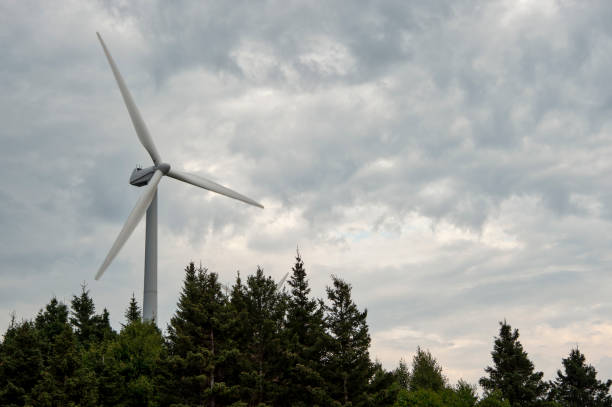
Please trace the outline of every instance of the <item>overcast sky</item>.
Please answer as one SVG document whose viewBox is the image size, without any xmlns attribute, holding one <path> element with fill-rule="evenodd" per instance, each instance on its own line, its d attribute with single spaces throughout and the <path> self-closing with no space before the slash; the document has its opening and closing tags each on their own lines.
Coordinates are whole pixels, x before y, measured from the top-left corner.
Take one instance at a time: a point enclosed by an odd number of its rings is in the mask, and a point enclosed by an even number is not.
<svg viewBox="0 0 612 407">
<path fill-rule="evenodd" d="M 258 265 L 277 280 L 290 270 L 299 244 L 315 296 L 322 297 L 333 273 L 351 283 L 356 304 L 368 310 L 373 356 L 391 370 L 402 357 L 410 360 L 418 345 L 431 350 L 452 382 L 462 377 L 474 383 L 485 373 L 500 319 L 519 329 L 522 343 L 537 367 L 550 379 L 576 344 L 605 379 L 612 377 L 612 228 L 612 3 L 608 1 L 347 1 L 327 2 L 291 1 L 244 2 L 210 1 L 0 1 L 0 227 L 0 326 L 3 333 L 14 310 L 18 318 L 30 318 L 54 296 L 68 303 L 86 282 L 99 310 L 106 306 L 117 329 L 132 293 L 142 297 L 144 221 L 100 281 L 92 279 L 141 192 L 127 183 L 133 167 L 152 163 L 137 138 L 95 33 L 100 31 L 127 82 L 164 160 L 176 168 L 202 174 L 264 203 L 264 211 L 165 177 L 159 191 L 159 316 L 162 329 L 174 311 L 186 264 L 192 260 L 220 274 L 220 279 L 231 284 L 237 272 L 252 274 Z"/>
</svg>

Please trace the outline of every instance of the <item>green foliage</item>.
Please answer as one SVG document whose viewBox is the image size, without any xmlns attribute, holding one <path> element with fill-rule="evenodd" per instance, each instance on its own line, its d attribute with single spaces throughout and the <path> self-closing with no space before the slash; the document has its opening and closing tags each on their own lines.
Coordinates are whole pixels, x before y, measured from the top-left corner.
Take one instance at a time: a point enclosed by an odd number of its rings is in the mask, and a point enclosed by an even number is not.
<svg viewBox="0 0 612 407">
<path fill-rule="evenodd" d="M 370 338 L 366 321 L 367 315 L 367 310 L 360 312 L 351 297 L 351 285 L 332 275 L 333 287 L 327 287 L 327 294 L 330 305 L 326 307 L 327 314 L 326 321 L 329 338 L 325 360 L 324 376 L 328 384 L 328 393 L 331 398 L 342 405 L 357 404 L 367 398 L 365 393 L 371 372 L 371 363 L 369 357 Z"/>
<path fill-rule="evenodd" d="M 93 300 L 89 295 L 89 291 L 84 283 L 81 287 L 81 296 L 73 296 L 71 303 L 72 315 L 70 318 L 70 322 L 74 328 L 75 332 L 80 344 L 88 348 L 93 342 L 97 343 L 110 338 L 115 334 L 110 325 L 108 310 L 104 309 L 102 315 L 95 315 L 95 306 Z"/>
<path fill-rule="evenodd" d="M 384 370 L 381 364 L 378 361 L 373 364 L 371 378 L 366 390 L 366 398 L 361 404 L 365 406 L 390 406 L 395 402 L 401 389 L 401 385 L 397 382 L 394 372 L 389 372 Z"/>
<path fill-rule="evenodd" d="M 490 375 L 479 380 L 486 394 L 499 390 L 505 399 L 509 401 L 511 406 L 527 407 L 540 405 L 547 392 L 548 385 L 542 381 L 543 372 L 534 372 L 534 366 L 518 340 L 519 334 L 517 330 L 512 331 L 511 327 L 505 321 L 500 323 L 500 332 L 494 343 L 494 349 L 491 354 L 495 366 L 484 369 Z"/>
<path fill-rule="evenodd" d="M 258 267 L 255 275 L 249 276 L 245 287 L 241 287 L 240 291 L 235 289 L 232 300 L 237 299 L 235 311 L 240 315 L 239 323 L 242 331 L 246 334 L 240 343 L 241 364 L 240 383 L 244 399 L 248 400 L 251 405 L 270 404 L 280 398 L 279 373 L 288 367 L 283 364 L 280 330 L 285 310 L 285 299 L 277 292 L 276 283 L 269 277 L 265 276 L 262 269 Z"/>
<path fill-rule="evenodd" d="M 498 390 L 494 390 L 486 394 L 483 399 L 478 402 L 477 407 L 511 407 L 510 402 L 503 397 L 502 393 Z"/>
<path fill-rule="evenodd" d="M 156 405 L 157 394 L 154 384 L 155 377 L 161 356 L 164 343 L 161 333 L 152 322 L 136 320 L 124 327 L 116 339 L 112 341 L 104 352 L 104 366 L 102 374 L 111 382 L 115 382 L 116 386 L 114 390 L 114 400 L 118 405 L 129 406 L 151 406 Z"/>
<path fill-rule="evenodd" d="M 478 399 L 475 385 L 472 385 L 462 379 L 460 379 L 454 389 L 458 399 L 464 406 L 468 407 L 475 406 Z"/>
<path fill-rule="evenodd" d="M 28 321 L 16 322 L 14 314 L 5 335 L 0 352 L 0 405 L 24 405 L 28 401 L 30 393 L 42 375 L 43 367 L 43 358 L 39 344 L 39 337 L 33 322 Z"/>
<path fill-rule="evenodd" d="M 291 290 L 287 300 L 286 324 L 284 328 L 284 338 L 286 345 L 285 362 L 285 370 L 282 374 L 284 378 L 283 383 L 286 389 L 291 389 L 284 396 L 285 402 L 295 405 L 313 405 L 326 403 L 328 398 L 325 388 L 325 381 L 322 376 L 324 351 L 325 351 L 326 336 L 324 324 L 324 308 L 322 302 L 311 298 L 305 267 L 298 251 L 295 264 L 292 269 L 292 274 L 288 282 Z"/>
<path fill-rule="evenodd" d="M 563 361 L 564 372 L 559 371 L 546 401 L 547 384 L 541 381 L 542 373 L 536 372 L 518 340 L 518 332 L 503 321 L 492 354 L 494 365 L 485 369 L 488 375 L 480 380 L 485 392 L 481 400 L 477 399 L 475 386 L 461 380 L 454 386 L 449 386 L 439 364 L 429 351 L 418 348 L 410 369 L 403 359 L 392 373 L 369 359 L 370 337 L 366 321 L 367 311 L 359 311 L 351 296 L 351 285 L 333 276 L 333 286 L 327 288 L 327 304 L 311 296 L 303 261 L 298 252 L 289 284 L 292 290 L 279 292 L 275 282 L 259 268 L 244 281 L 238 275 L 229 295 L 223 293 L 216 274 L 190 263 L 185 270 L 185 278 L 177 308 L 164 337 L 154 324 L 141 321 L 141 310 L 133 295 L 125 313 L 126 323 L 118 334 L 112 331 L 107 310 L 98 315 L 85 285 L 78 296 L 72 296 L 71 309 L 54 298 L 31 320 L 18 321 L 13 317 L 0 345 L 0 406 L 261 406 L 349 406 L 360 407 L 389 406 L 502 407 L 612 407 L 609 391 L 612 381 L 597 380 L 595 370 L 576 348 Z"/>
<path fill-rule="evenodd" d="M 395 378 L 399 385 L 403 389 L 408 389 L 410 380 L 410 374 L 408 366 L 404 358 L 400 359 L 398 367 L 395 369 L 394 374 Z"/>
<path fill-rule="evenodd" d="M 446 385 L 446 379 L 442 373 L 442 369 L 437 360 L 433 357 L 429 351 L 424 351 L 418 346 L 417 352 L 413 358 L 412 365 L 412 371 L 410 375 L 409 384 L 410 390 L 425 389 L 433 390 L 435 392 L 442 390 Z"/>
<path fill-rule="evenodd" d="M 126 319 L 126 324 L 128 325 L 136 322 L 140 322 L 142 319 L 142 315 L 141 308 L 139 307 L 134 295 L 133 293 L 129 305 L 124 315 Z"/>
<path fill-rule="evenodd" d="M 608 407 L 612 406 L 612 398 L 609 394 L 609 390 L 612 383 L 612 379 L 604 382 L 597 379 L 597 373 L 594 367 L 586 364 L 585 356 L 576 348 L 571 350 L 567 358 L 562 359 L 562 363 L 564 368 L 564 374 L 559 369 L 557 372 L 557 377 L 552 386 L 550 398 L 567 407 Z"/>
<path fill-rule="evenodd" d="M 193 261 L 186 269 L 186 275 L 177 310 L 168 327 L 169 368 L 173 370 L 174 375 L 168 383 L 169 402 L 199 405 L 225 400 L 230 396 L 231 390 L 224 382 L 224 373 L 227 362 L 234 350 L 231 346 L 230 336 L 232 321 L 227 299 L 222 292 L 217 274 L 202 268 L 196 269 Z"/>
</svg>

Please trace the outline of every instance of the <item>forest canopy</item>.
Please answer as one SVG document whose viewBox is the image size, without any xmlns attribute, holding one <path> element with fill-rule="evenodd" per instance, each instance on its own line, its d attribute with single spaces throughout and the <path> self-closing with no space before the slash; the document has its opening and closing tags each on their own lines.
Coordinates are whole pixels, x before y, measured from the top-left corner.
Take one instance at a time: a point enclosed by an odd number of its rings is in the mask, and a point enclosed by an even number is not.
<svg viewBox="0 0 612 407">
<path fill-rule="evenodd" d="M 369 353 L 371 339 L 367 322 L 367 310 L 355 303 L 350 283 L 333 275 L 323 298 L 312 297 L 303 260 L 298 252 L 286 285 L 281 287 L 260 268 L 244 279 L 239 273 L 232 287 L 223 287 L 215 273 L 188 263 L 176 310 L 163 334 L 154 323 L 142 320 L 141 308 L 134 296 L 126 301 L 125 319 L 118 332 L 112 329 L 106 308 L 98 312 L 86 286 L 67 305 L 53 298 L 31 319 L 18 320 L 14 315 L 0 342 L 0 406 L 402 406 L 515 407 L 548 406 L 589 407 L 612 406 L 609 391 L 612 381 L 601 381 L 578 348 L 571 349 L 554 381 L 546 382 L 534 366 L 519 340 L 519 332 L 503 320 L 493 344 L 492 365 L 484 368 L 480 395 L 476 385 L 463 381 L 449 383 L 440 364 L 429 350 L 418 347 L 410 364 L 402 359 L 393 371 L 385 370 Z"/>
</svg>

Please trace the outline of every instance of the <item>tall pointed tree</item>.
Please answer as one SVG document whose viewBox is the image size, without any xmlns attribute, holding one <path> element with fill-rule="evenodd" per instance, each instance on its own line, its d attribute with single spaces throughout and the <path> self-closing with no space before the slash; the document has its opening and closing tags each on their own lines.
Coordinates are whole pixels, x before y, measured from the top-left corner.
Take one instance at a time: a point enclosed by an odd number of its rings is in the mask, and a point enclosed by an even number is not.
<svg viewBox="0 0 612 407">
<path fill-rule="evenodd" d="M 367 315 L 367 310 L 360 312 L 351 297 L 351 285 L 332 275 L 333 287 L 327 287 L 327 294 L 330 305 L 326 306 L 326 324 L 330 339 L 327 348 L 324 375 L 327 382 L 329 395 L 342 405 L 356 404 L 366 398 L 366 390 L 372 371 L 368 348 L 370 344 L 370 338 L 366 321 Z"/>
<path fill-rule="evenodd" d="M 226 297 L 222 293 L 217 274 L 202 268 L 196 269 L 193 261 L 186 269 L 186 274 L 176 313 L 172 318 L 168 327 L 168 340 L 172 366 L 178 381 L 170 384 L 176 396 L 174 400 L 167 400 L 168 404 L 177 403 L 214 406 L 218 402 L 231 397 L 231 391 L 227 388 L 224 375 L 227 353 L 231 351 L 228 347 L 228 336 L 230 315 Z"/>
<path fill-rule="evenodd" d="M 564 373 L 558 370 L 556 379 L 553 383 L 553 387 L 551 393 L 551 398 L 565 406 L 570 407 L 612 407 L 612 398 L 609 393 L 610 386 L 612 385 L 612 380 L 607 380 L 605 383 L 597 379 L 597 372 L 593 366 L 586 364 L 585 356 L 577 348 L 571 350 L 569 356 L 561 361 L 564 368 Z"/>
<path fill-rule="evenodd" d="M 90 296 L 85 284 L 81 285 L 81 295 L 79 296 L 74 295 L 71 302 L 72 314 L 70 321 L 74 328 L 78 339 L 81 344 L 89 344 L 94 338 L 94 334 L 96 330 L 95 315 L 95 306 L 93 300 Z"/>
<path fill-rule="evenodd" d="M 534 365 L 529 359 L 519 340 L 519 333 L 517 329 L 513 331 L 510 325 L 505 322 L 500 322 L 499 336 L 495 338 L 493 350 L 491 354 L 494 364 L 484 369 L 489 376 L 481 378 L 479 382 L 484 389 L 486 394 L 499 390 L 504 398 L 508 400 L 512 406 L 528 407 L 540 405 L 548 389 L 547 384 L 542 381 L 543 372 L 534 372 Z"/>
<path fill-rule="evenodd" d="M 142 313 L 140 308 L 133 293 L 129 305 L 124 315 L 126 319 L 126 325 L 128 325 L 136 322 L 140 322 L 142 318 Z"/>
<path fill-rule="evenodd" d="M 241 300 L 233 305 L 237 307 L 242 304 L 242 311 L 239 318 L 242 332 L 246 337 L 241 335 L 242 339 L 239 343 L 243 359 L 241 377 L 241 388 L 243 399 L 251 405 L 268 404 L 273 404 L 282 397 L 279 385 L 279 376 L 286 366 L 282 365 L 282 351 L 280 331 L 285 311 L 283 296 L 277 291 L 276 284 L 272 278 L 264 274 L 263 270 L 259 266 L 255 274 L 248 277 L 240 299 L 236 287 L 231 300 Z"/>
<path fill-rule="evenodd" d="M 289 391 L 287 395 L 287 402 L 292 405 L 303 405 L 307 406 L 326 403 L 328 397 L 325 390 L 325 382 L 321 374 L 325 348 L 324 304 L 310 297 L 310 290 L 304 264 L 299 252 L 297 251 L 295 264 L 292 269 L 292 274 L 288 282 L 291 289 L 287 304 L 287 314 L 285 331 L 286 345 L 286 356 L 287 362 L 283 373 L 285 377 L 284 384 Z"/>
</svg>

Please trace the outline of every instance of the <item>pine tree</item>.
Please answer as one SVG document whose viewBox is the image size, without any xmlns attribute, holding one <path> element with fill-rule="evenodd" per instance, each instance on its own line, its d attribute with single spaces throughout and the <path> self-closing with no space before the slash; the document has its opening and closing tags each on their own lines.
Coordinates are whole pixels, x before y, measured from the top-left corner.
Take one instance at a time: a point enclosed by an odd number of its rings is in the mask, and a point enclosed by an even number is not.
<svg viewBox="0 0 612 407">
<path fill-rule="evenodd" d="M 376 361 L 372 366 L 371 378 L 367 386 L 367 399 L 361 404 L 367 406 L 391 406 L 395 401 L 401 388 L 397 380 L 394 372 L 385 371 L 380 362 Z"/>
<path fill-rule="evenodd" d="M 327 347 L 324 376 L 327 382 L 329 395 L 342 405 L 357 404 L 367 398 L 365 392 L 371 375 L 371 364 L 368 350 L 370 343 L 370 338 L 366 321 L 367 315 L 367 310 L 360 312 L 351 297 L 351 285 L 332 275 L 333 288 L 327 287 L 327 296 L 331 304 L 326 307 L 326 324 L 330 337 Z"/>
<path fill-rule="evenodd" d="M 202 268 L 196 269 L 193 262 L 187 266 L 183 289 L 180 296 L 177 310 L 168 327 L 168 342 L 170 354 L 169 366 L 175 373 L 176 381 L 168 384 L 172 388 L 165 392 L 170 398 L 163 403 L 178 403 L 198 405 L 206 404 L 213 406 L 217 403 L 232 397 L 232 389 L 228 388 L 225 382 L 226 361 L 233 350 L 228 344 L 228 335 L 231 319 L 226 297 L 222 293 L 217 274 Z"/>
<path fill-rule="evenodd" d="M 612 380 L 609 380 L 604 383 L 596 378 L 597 373 L 594 367 L 586 364 L 585 356 L 577 348 L 571 350 L 567 358 L 562 359 L 565 374 L 558 370 L 556 379 L 552 385 L 551 398 L 568 407 L 608 407 L 612 406 L 612 398 L 609 393 L 610 386 L 612 385 Z"/>
<path fill-rule="evenodd" d="M 85 284 L 81 286 L 81 294 L 78 298 L 75 294 L 71 302 L 72 314 L 70 321 L 74 328 L 78 339 L 81 344 L 89 344 L 94 337 L 94 333 L 96 330 L 96 326 L 94 318 L 95 312 L 95 308 L 93 300 L 90 296 Z"/>
<path fill-rule="evenodd" d="M 446 379 L 442 373 L 442 369 L 437 360 L 433 357 L 429 351 L 424 351 L 419 347 L 417 347 L 417 352 L 413 358 L 412 365 L 412 371 L 410 375 L 409 386 L 410 390 L 424 389 L 428 389 L 436 392 L 442 390 L 446 385 Z"/>
<path fill-rule="evenodd" d="M 135 322 L 140 322 L 142 318 L 141 310 L 135 298 L 134 293 L 131 298 L 129 306 L 124 315 L 126 319 L 126 325 L 129 325 Z"/>
<path fill-rule="evenodd" d="M 0 349 L 0 406 L 25 405 L 29 402 L 31 391 L 40 379 L 43 368 L 43 359 L 39 344 L 39 336 L 33 323 L 29 321 L 16 322 L 15 316 L 13 315 Z"/>
<path fill-rule="evenodd" d="M 328 398 L 325 389 L 325 381 L 321 375 L 324 352 L 325 337 L 324 316 L 324 307 L 322 302 L 309 298 L 310 290 L 303 261 L 298 250 L 296 257 L 296 262 L 292 270 L 292 274 L 288 283 L 291 289 L 287 305 L 287 314 L 285 332 L 287 350 L 286 354 L 287 358 L 284 374 L 285 378 L 284 383 L 289 392 L 286 396 L 288 404 L 308 406 L 325 403 Z"/>
<path fill-rule="evenodd" d="M 395 369 L 394 373 L 396 380 L 402 389 L 409 389 L 410 374 L 408 366 L 404 358 L 400 359 L 398 367 Z"/>
<path fill-rule="evenodd" d="M 235 287 L 232 296 L 233 306 L 239 313 L 238 319 L 241 332 L 239 346 L 243 360 L 240 384 L 241 384 L 242 399 L 250 405 L 273 404 L 281 398 L 279 379 L 280 373 L 288 367 L 283 365 L 280 329 L 282 325 L 285 308 L 283 296 L 278 293 L 276 284 L 272 278 L 264 275 L 263 271 L 259 266 L 255 275 L 248 277 L 245 286 L 241 292 Z M 282 403 L 287 403 L 286 398 Z"/>
<path fill-rule="evenodd" d="M 516 328 L 513 332 L 510 325 L 505 322 L 500 322 L 500 330 L 499 337 L 495 338 L 493 350 L 491 354 L 495 366 L 484 369 L 490 377 L 482 377 L 479 382 L 484 389 L 486 394 L 494 391 L 499 390 L 504 398 L 508 400 L 512 406 L 527 407 L 541 405 L 541 401 L 547 392 L 547 384 L 542 381 L 543 372 L 534 372 L 534 366 L 518 340 L 519 334 Z"/>
<path fill-rule="evenodd" d="M 53 297 L 49 304 L 39 312 L 35 320 L 35 327 L 37 331 L 43 362 L 41 372 L 41 379 L 32 390 L 30 397 L 33 402 L 38 405 L 68 405 L 72 402 L 81 405 L 94 405 L 96 401 L 95 381 L 87 381 L 88 373 L 82 365 L 76 338 L 68 321 L 68 307 L 64 304 L 59 302 Z"/>
<path fill-rule="evenodd" d="M 154 323 L 146 321 L 135 320 L 124 327 L 115 340 L 110 343 L 105 353 L 105 361 L 102 375 L 105 382 L 107 379 L 114 380 L 116 384 L 114 397 L 106 397 L 109 404 L 119 403 L 124 406 L 151 406 L 156 404 L 158 397 L 158 391 L 155 385 L 157 371 L 163 349 L 163 339 L 161 333 Z"/>
</svg>

